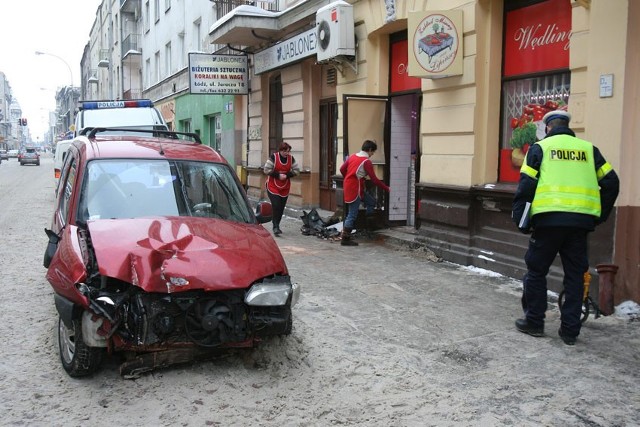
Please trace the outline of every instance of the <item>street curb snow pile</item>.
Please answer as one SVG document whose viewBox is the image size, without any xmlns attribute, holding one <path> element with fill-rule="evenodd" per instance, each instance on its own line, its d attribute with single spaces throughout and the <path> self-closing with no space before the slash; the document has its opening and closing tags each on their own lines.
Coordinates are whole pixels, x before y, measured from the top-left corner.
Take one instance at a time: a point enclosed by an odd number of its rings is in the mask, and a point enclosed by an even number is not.
<svg viewBox="0 0 640 427">
<path fill-rule="evenodd" d="M 640 305 L 634 302 L 629 300 L 622 303 L 615 307 L 615 313 L 616 317 L 619 317 L 631 320 L 631 321 L 640 320 Z"/>
</svg>

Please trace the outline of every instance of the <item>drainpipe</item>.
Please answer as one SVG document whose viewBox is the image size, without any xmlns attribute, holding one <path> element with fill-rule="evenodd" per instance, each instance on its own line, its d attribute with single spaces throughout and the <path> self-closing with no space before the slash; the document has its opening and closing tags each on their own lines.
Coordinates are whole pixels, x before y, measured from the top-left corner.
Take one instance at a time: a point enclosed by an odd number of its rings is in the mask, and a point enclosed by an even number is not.
<svg viewBox="0 0 640 427">
<path fill-rule="evenodd" d="M 599 296 L 598 300 L 601 313 L 605 315 L 611 315 L 614 311 L 614 299 L 615 277 L 619 267 L 617 265 L 609 264 L 599 264 L 595 266 L 599 277 Z"/>
</svg>

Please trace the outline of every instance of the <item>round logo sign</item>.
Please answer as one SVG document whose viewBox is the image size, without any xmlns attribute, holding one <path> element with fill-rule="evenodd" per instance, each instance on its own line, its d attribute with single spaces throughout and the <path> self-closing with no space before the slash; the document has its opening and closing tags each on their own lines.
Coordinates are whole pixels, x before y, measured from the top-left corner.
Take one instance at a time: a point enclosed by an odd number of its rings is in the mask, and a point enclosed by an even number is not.
<svg viewBox="0 0 640 427">
<path fill-rule="evenodd" d="M 439 14 L 433 14 L 425 17 L 419 24 L 416 29 L 413 39 L 413 53 L 418 64 L 425 70 L 430 73 L 443 73 L 455 60 L 458 52 L 459 40 L 459 36 L 458 31 L 453 22 L 446 16 Z"/>
</svg>

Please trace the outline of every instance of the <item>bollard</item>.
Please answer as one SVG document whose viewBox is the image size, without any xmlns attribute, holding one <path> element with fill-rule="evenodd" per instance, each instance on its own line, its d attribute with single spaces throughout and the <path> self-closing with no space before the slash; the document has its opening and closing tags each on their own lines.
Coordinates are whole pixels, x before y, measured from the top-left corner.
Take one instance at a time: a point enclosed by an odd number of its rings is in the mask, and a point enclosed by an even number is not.
<svg viewBox="0 0 640 427">
<path fill-rule="evenodd" d="M 596 264 L 596 270 L 599 276 L 599 295 L 598 302 L 602 315 L 611 315 L 614 311 L 614 290 L 615 276 L 619 268 L 617 265 L 609 264 Z"/>
</svg>

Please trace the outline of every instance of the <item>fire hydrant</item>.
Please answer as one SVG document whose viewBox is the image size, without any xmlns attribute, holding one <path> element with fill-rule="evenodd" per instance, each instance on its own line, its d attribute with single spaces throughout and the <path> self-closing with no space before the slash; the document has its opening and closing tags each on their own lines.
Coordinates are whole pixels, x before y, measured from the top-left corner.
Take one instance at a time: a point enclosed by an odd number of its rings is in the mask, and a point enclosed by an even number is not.
<svg viewBox="0 0 640 427">
<path fill-rule="evenodd" d="M 614 311 L 614 292 L 615 276 L 619 268 L 617 265 L 609 264 L 599 264 L 595 266 L 599 277 L 599 295 L 598 299 L 600 310 L 603 315 L 611 315 Z"/>
</svg>

